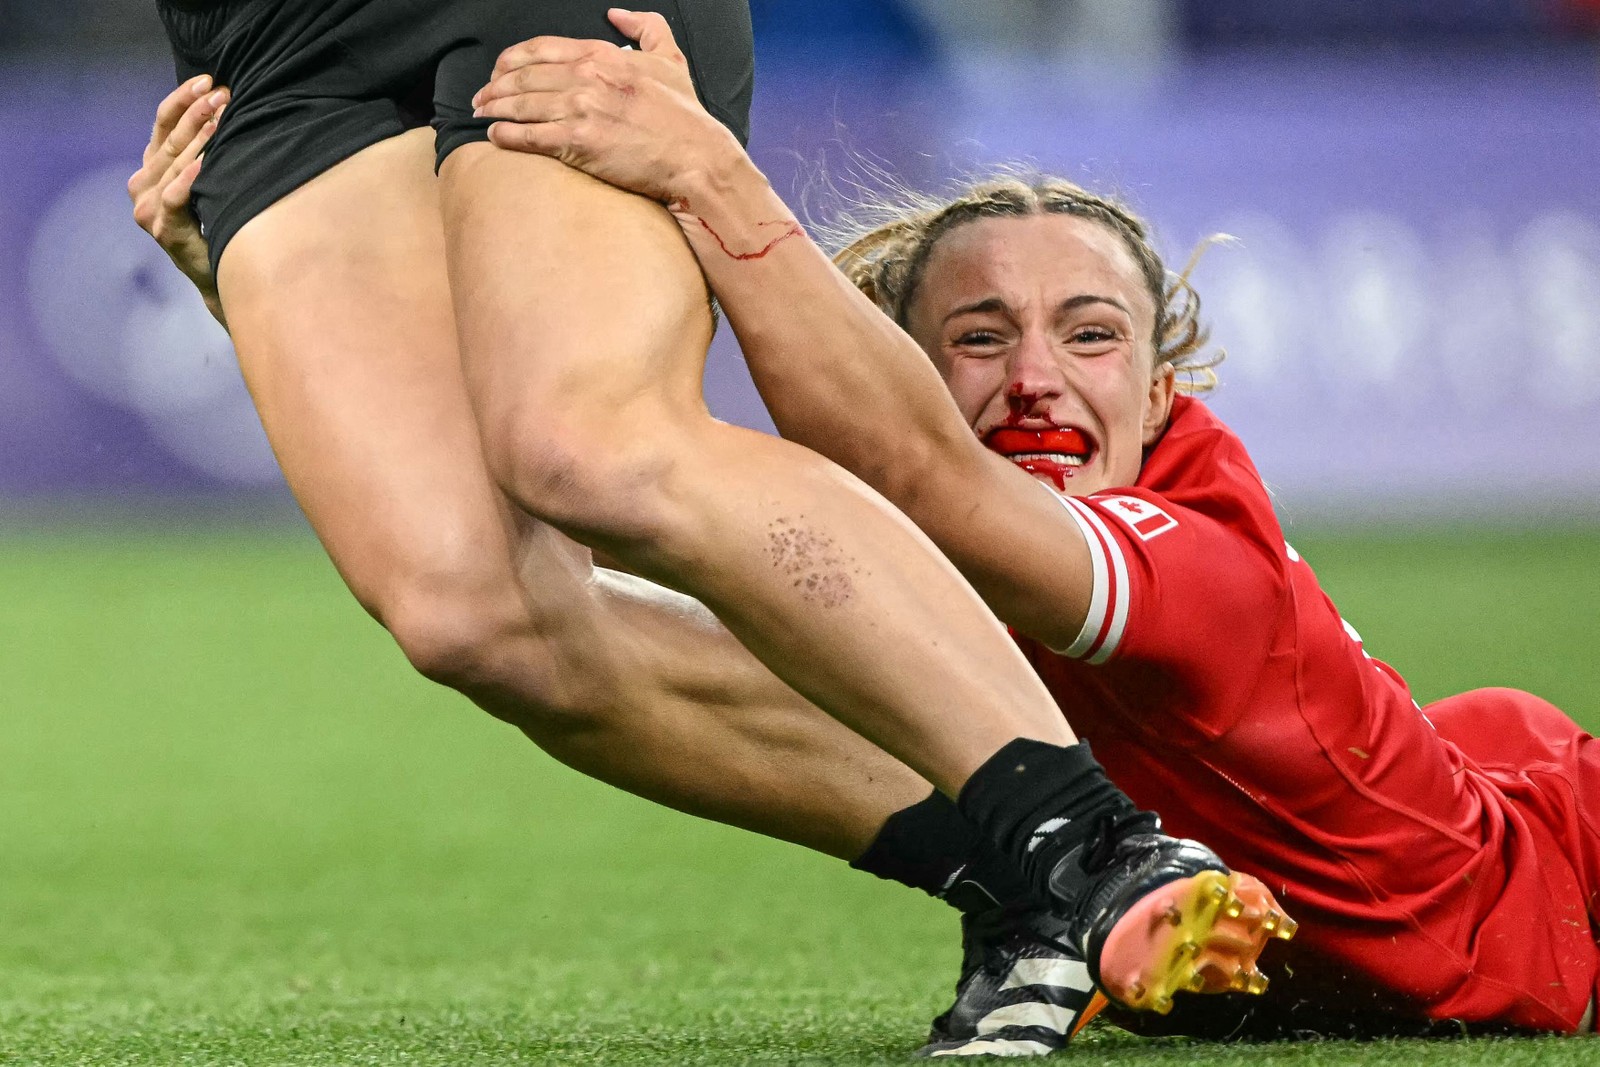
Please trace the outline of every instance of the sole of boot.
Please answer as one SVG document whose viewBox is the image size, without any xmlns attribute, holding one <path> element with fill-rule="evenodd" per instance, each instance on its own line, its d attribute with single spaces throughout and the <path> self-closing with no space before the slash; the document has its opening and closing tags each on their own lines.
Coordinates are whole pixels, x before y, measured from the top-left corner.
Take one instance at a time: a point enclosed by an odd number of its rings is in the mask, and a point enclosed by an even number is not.
<svg viewBox="0 0 1600 1067">
<path fill-rule="evenodd" d="M 1101 987 L 1112 1000 L 1130 1009 L 1167 1014 L 1177 993 L 1265 992 L 1269 983 L 1256 964 L 1270 940 L 1290 940 L 1298 925 L 1285 915 L 1268 889 L 1256 878 L 1237 872 L 1207 871 L 1166 884 L 1142 897 L 1117 921 L 1100 950 Z"/>
</svg>

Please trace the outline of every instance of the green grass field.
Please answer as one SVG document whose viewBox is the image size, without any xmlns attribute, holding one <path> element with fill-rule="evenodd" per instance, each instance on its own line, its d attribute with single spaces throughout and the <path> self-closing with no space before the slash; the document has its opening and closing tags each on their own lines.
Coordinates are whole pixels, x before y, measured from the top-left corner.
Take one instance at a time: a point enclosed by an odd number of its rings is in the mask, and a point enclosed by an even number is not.
<svg viewBox="0 0 1600 1067">
<path fill-rule="evenodd" d="M 803 852 L 653 808 L 561 769 L 508 729 L 418 678 L 346 594 L 309 537 L 235 530 L 121 536 L 36 527 L 0 539 L 0 1064 L 75 1064 L 902 1063 L 948 996 L 958 958 L 953 917 L 941 905 Z M 1531 533 L 1295 536 L 1373 652 L 1406 670 L 1423 700 L 1487 682 L 1529 687 L 1600 727 L 1600 529 Z M 1074 1059 L 1091 1064 L 1579 1064 L 1600 1060 L 1600 1044 L 1558 1040 L 1216 1048 L 1180 1042 L 1140 1042 L 1104 1028 L 1074 1046 Z"/>
</svg>

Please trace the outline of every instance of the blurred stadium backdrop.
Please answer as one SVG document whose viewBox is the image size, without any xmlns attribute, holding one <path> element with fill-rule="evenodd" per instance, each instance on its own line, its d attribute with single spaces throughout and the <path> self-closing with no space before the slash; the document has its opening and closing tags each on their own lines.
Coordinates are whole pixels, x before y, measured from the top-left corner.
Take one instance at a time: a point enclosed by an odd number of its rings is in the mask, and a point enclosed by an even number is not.
<svg viewBox="0 0 1600 1067">
<path fill-rule="evenodd" d="M 1600 7 L 1591 0 L 1082 0 L 755 1 L 759 65 L 753 150 L 780 190 L 797 197 L 864 158 L 917 185 L 1016 159 L 1124 194 L 1154 220 L 1169 259 L 1180 264 L 1198 238 L 1222 231 L 1240 243 L 1212 250 L 1197 275 L 1218 342 L 1230 353 L 1215 406 L 1242 432 L 1288 512 L 1598 514 L 1600 499 L 1600 165 L 1600 63 L 1584 34 Z M 155 247 L 131 225 L 123 187 L 171 70 L 150 4 L 141 0 L 0 1 L 0 137 L 7 159 L 0 246 L 0 508 L 70 496 L 259 498 L 282 490 L 222 335 Z M 769 426 L 728 337 L 719 339 L 707 382 L 714 409 L 733 422 Z"/>
<path fill-rule="evenodd" d="M 948 995 L 960 951 L 943 907 L 792 848 L 659 810 L 565 771 L 455 696 L 421 681 L 354 603 L 295 519 L 221 330 L 131 217 L 124 187 L 173 72 L 150 0 L 0 0 L 0 1064 L 902 1063 Z M 1213 232 L 1239 238 L 1210 252 L 1195 277 L 1227 361 L 1214 404 L 1250 444 L 1300 547 L 1373 651 L 1401 667 L 1423 701 L 1479 685 L 1518 684 L 1600 728 L 1600 50 L 1600 0 L 753 0 L 759 64 L 752 150 L 780 191 L 825 213 L 852 177 L 880 168 L 915 186 L 1017 160 L 1126 195 L 1152 219 L 1171 262 Z M 1250 1065 L 1580 1064 L 1595 1055 L 1584 1043 L 1251 1049 Z M 770 426 L 728 336 L 717 339 L 707 393 L 719 416 Z M 1094 1035 L 1091 1050 L 1146 1062 L 1238 1064 L 1247 1054 Z"/>
</svg>

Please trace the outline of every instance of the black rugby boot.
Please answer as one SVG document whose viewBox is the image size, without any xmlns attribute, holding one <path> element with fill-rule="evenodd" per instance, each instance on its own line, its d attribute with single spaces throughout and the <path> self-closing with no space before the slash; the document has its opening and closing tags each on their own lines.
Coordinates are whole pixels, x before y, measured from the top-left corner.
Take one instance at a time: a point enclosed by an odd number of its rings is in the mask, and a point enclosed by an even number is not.
<svg viewBox="0 0 1600 1067">
<path fill-rule="evenodd" d="M 1022 1057 L 1047 1055 L 1062 1048 L 1106 1005 L 1106 998 L 1096 990 L 1084 959 L 1070 944 L 1068 924 L 1048 910 L 1014 911 L 996 910 L 962 915 L 963 961 L 954 1004 L 934 1021 L 927 1045 L 918 1052 L 920 1057 L 989 1056 Z"/>
</svg>

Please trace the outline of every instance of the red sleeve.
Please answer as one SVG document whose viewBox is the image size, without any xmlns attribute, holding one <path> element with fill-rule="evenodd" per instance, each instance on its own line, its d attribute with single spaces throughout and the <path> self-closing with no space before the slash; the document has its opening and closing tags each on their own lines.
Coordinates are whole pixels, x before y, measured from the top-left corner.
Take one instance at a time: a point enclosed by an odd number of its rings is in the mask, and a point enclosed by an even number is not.
<svg viewBox="0 0 1600 1067">
<path fill-rule="evenodd" d="M 1275 529 L 1252 536 L 1247 522 L 1242 529 L 1170 501 L 1144 488 L 1125 488 L 1081 498 L 1056 495 L 1087 540 L 1092 561 L 1094 586 L 1088 614 L 1080 634 L 1060 654 L 1097 666 L 1113 660 L 1159 662 L 1195 680 L 1225 672 L 1239 682 L 1255 677 L 1272 646 L 1287 594 L 1287 549 Z"/>
</svg>

